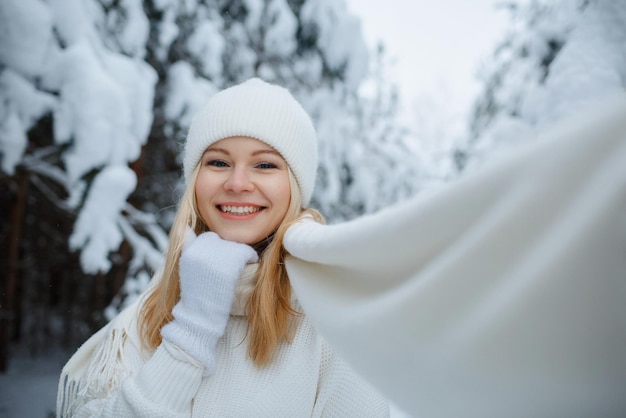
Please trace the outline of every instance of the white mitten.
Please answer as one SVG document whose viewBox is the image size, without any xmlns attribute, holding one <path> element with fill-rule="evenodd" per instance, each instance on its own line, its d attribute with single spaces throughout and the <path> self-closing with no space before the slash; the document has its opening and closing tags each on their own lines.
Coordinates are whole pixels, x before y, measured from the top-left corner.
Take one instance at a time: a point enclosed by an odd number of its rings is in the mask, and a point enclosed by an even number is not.
<svg viewBox="0 0 626 418">
<path fill-rule="evenodd" d="M 161 334 L 164 339 L 177 346 L 194 359 L 205 366 L 205 375 L 212 373 L 215 367 L 215 348 L 218 340 L 224 333 L 234 299 L 236 283 L 246 264 L 258 260 L 257 254 L 250 246 L 221 239 L 215 232 L 206 232 L 197 236 L 188 228 L 179 264 L 180 286 L 180 299 L 172 311 L 174 319 L 162 328 Z"/>
</svg>

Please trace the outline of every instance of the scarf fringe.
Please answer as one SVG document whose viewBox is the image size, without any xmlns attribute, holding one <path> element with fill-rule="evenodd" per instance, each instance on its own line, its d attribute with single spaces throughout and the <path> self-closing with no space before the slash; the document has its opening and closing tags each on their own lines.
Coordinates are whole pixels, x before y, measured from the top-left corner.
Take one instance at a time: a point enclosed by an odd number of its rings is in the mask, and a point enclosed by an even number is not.
<svg viewBox="0 0 626 418">
<path fill-rule="evenodd" d="M 78 382 L 73 380 L 69 380 L 69 375 L 66 373 L 62 373 L 57 394 L 57 418 L 70 418 L 73 412 L 70 406 L 71 401 L 76 399 L 79 388 Z"/>
<path fill-rule="evenodd" d="M 129 373 L 126 368 L 123 349 L 128 336 L 123 329 L 112 329 L 107 337 L 96 348 L 89 360 L 88 366 L 84 373 L 79 373 L 75 370 L 68 370 L 64 369 L 61 375 L 57 397 L 57 418 L 71 418 L 78 409 L 91 400 L 108 398 L 117 391 L 121 383 Z"/>
</svg>

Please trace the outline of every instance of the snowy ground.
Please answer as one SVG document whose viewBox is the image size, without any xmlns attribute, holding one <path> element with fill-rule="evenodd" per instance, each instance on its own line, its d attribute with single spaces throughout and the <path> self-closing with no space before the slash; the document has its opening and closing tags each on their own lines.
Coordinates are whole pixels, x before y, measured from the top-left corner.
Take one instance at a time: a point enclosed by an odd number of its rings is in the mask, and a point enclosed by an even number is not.
<svg viewBox="0 0 626 418">
<path fill-rule="evenodd" d="M 9 370 L 6 374 L 0 374 L 0 418 L 50 418 L 55 416 L 56 393 L 59 374 L 64 363 L 69 356 L 61 351 L 33 358 L 25 354 L 17 354 L 10 359 Z"/>
</svg>

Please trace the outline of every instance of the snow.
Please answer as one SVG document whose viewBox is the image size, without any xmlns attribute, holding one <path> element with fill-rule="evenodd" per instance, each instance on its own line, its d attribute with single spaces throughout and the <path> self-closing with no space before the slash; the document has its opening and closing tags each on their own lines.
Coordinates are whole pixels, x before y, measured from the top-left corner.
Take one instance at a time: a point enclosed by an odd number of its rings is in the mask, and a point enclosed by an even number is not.
<svg viewBox="0 0 626 418">
<path fill-rule="evenodd" d="M 229 57 L 230 62 L 229 71 L 238 76 L 242 80 L 254 76 L 253 68 L 257 60 L 256 54 L 248 45 L 249 39 L 244 24 L 235 21 L 229 29 L 230 46 L 232 49 L 232 56 Z"/>
<path fill-rule="evenodd" d="M 303 7 L 301 11 L 302 21 L 318 28 L 318 45 L 329 65 L 332 70 L 339 70 L 345 65 L 347 74 L 345 82 L 349 88 L 356 88 L 363 79 L 367 71 L 369 55 L 367 47 L 361 33 L 360 22 L 356 17 L 347 13 L 346 6 L 343 1 L 329 0 L 322 0 L 313 2 L 309 1 Z"/>
<path fill-rule="evenodd" d="M 28 76 L 34 76 L 39 75 L 43 68 L 52 47 L 52 16 L 46 5 L 41 0 L 3 0 L 0 4 L 0 62 L 7 63 L 14 69 Z"/>
<path fill-rule="evenodd" d="M 115 35 L 121 51 L 134 57 L 143 58 L 146 52 L 146 45 L 149 35 L 150 27 L 148 19 L 143 10 L 142 0 L 123 0 L 119 2 L 121 8 L 113 8 L 109 15 L 107 23 L 110 25 L 110 29 Z"/>
<path fill-rule="evenodd" d="M 614 2 L 609 3 L 605 1 L 590 5 L 584 15 L 573 15 L 572 20 L 577 23 L 568 40 L 551 66 L 545 85 L 528 95 L 522 106 L 522 114 L 530 123 L 543 126 L 554 120 L 579 111 L 592 104 L 604 101 L 607 96 L 624 89 L 626 82 L 625 74 L 626 68 L 626 8 L 624 3 Z M 547 36 L 541 31 L 537 35 L 542 37 Z"/>
<path fill-rule="evenodd" d="M 68 355 L 60 351 L 47 352 L 35 357 L 29 356 L 27 350 L 18 350 L 12 356 L 8 372 L 0 375 L 0 418 L 50 418 L 55 416 L 57 387 L 60 374 L 63 365 L 68 359 Z"/>
<path fill-rule="evenodd" d="M 69 243 L 72 250 L 81 249 L 80 262 L 84 271 L 93 274 L 108 271 L 112 263 L 108 258 L 109 252 L 117 249 L 121 243 L 123 237 L 118 225 L 119 213 L 126 204 L 126 200 L 136 186 L 136 177 L 133 171 L 125 165 L 114 165 L 103 169 L 96 177 L 89 191 L 84 207 L 75 224 Z"/>
<path fill-rule="evenodd" d="M 193 67 L 190 63 L 183 61 L 179 61 L 170 66 L 168 74 L 168 80 L 167 99 L 164 110 L 166 119 L 172 121 L 176 121 L 183 126 L 188 127 L 191 123 L 192 116 L 211 96 L 217 92 L 217 88 L 209 81 L 203 78 L 196 77 Z"/>
<path fill-rule="evenodd" d="M 139 156 L 140 145 L 131 134 L 131 113 L 126 94 L 122 88 L 111 75 L 105 71 L 93 50 L 86 42 L 81 41 L 63 51 L 53 69 L 50 82 L 59 82 L 60 102 L 54 113 L 54 127 L 55 141 L 60 144 L 72 141 L 72 148 L 65 156 L 70 181 L 74 182 L 94 168 L 110 163 L 120 163 L 134 160 Z"/>
<path fill-rule="evenodd" d="M 520 8 L 516 20 L 492 61 L 484 70 L 483 79 L 494 85 L 493 102 L 489 105 L 496 113 L 491 117 L 483 110 L 479 111 L 478 137 L 472 149 L 474 165 L 481 164 L 487 156 L 513 149 L 519 142 L 532 140 L 538 133 L 570 115 L 589 110 L 609 100 L 616 95 L 623 95 L 626 85 L 626 3 L 607 0 L 598 0 L 581 7 L 582 3 L 564 0 L 553 2 L 534 2 Z M 545 63 L 556 43 L 561 45 L 551 62 Z"/>
<path fill-rule="evenodd" d="M 294 70 L 297 75 L 297 77 L 303 79 L 307 83 L 311 85 L 318 85 L 320 81 L 322 73 L 323 65 L 322 60 L 319 55 L 309 54 L 302 59 L 296 62 L 293 67 Z"/>
<path fill-rule="evenodd" d="M 27 146 L 27 140 L 26 133 L 42 116 L 51 111 L 55 104 L 54 96 L 36 90 L 32 85 L 18 73 L 8 67 L 0 75 L 0 122 L 0 150 L 2 154 L 2 169 L 5 173 L 13 174 L 15 167 L 20 161 Z"/>
<path fill-rule="evenodd" d="M 140 146 L 146 143 L 153 121 L 153 115 L 154 87 L 157 81 L 156 71 L 144 61 L 130 58 L 124 55 L 111 53 L 103 53 L 103 66 L 118 85 L 124 96 L 124 100 L 127 105 L 125 110 L 129 113 L 130 119 L 129 134 L 133 137 L 132 143 Z M 139 156 L 134 151 L 128 153 L 124 158 L 128 161 L 133 161 Z"/>
<path fill-rule="evenodd" d="M 158 42 L 155 48 L 155 54 L 160 60 L 164 60 L 166 57 L 171 44 L 175 40 L 179 33 L 179 28 L 175 21 L 175 11 L 176 3 L 170 0 L 162 0 L 160 1 L 155 1 L 154 6 L 157 10 L 161 10 L 163 14 L 161 20 L 156 25 L 158 28 Z"/>
<path fill-rule="evenodd" d="M 209 78 L 214 80 L 220 78 L 223 71 L 222 61 L 221 57 L 224 52 L 225 44 L 224 40 L 221 34 L 221 17 L 216 19 L 206 20 L 199 24 L 189 38 L 186 45 L 191 55 L 200 61 L 203 74 Z"/>
<path fill-rule="evenodd" d="M 58 34 L 65 45 L 69 47 L 79 42 L 84 41 L 94 44 L 100 44 L 99 38 L 95 28 L 97 22 L 101 22 L 104 18 L 101 9 L 95 4 L 95 0 L 49 0 L 48 4 L 54 17 L 55 30 Z"/>
<path fill-rule="evenodd" d="M 40 91 L 34 88 L 32 84 L 18 73 L 10 69 L 7 69 L 0 74 L 0 94 L 7 100 L 15 104 L 16 110 L 23 125 L 29 129 L 42 117 L 53 109 L 56 103 L 56 99 L 51 95 Z"/>
<path fill-rule="evenodd" d="M 295 52 L 297 45 L 296 39 L 297 21 L 290 9 L 285 0 L 272 0 L 267 7 L 267 14 L 266 21 L 272 23 L 267 30 L 264 39 L 264 47 L 270 56 L 284 57 L 288 57 Z"/>
<path fill-rule="evenodd" d="M 1 168 L 5 173 L 12 174 L 15 172 L 15 167 L 21 159 L 27 144 L 27 139 L 24 127 L 16 111 L 9 106 L 5 101 L 0 101 L 0 119 L 2 123 L 0 126 L 0 150 L 2 154 Z"/>
<path fill-rule="evenodd" d="M 155 8 L 162 11 L 170 8 L 176 6 L 179 2 L 179 0 L 155 0 L 154 3 Z"/>
</svg>

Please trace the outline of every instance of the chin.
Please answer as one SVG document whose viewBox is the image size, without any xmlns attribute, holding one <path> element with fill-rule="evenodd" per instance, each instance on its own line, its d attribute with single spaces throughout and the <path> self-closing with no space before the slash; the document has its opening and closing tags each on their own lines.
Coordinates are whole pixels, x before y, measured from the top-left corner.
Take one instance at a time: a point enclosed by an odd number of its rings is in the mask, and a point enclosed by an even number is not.
<svg viewBox="0 0 626 418">
<path fill-rule="evenodd" d="M 223 239 L 249 245 L 253 245 L 262 239 L 252 235 L 244 233 L 226 232 L 222 234 L 220 233 L 217 234 Z"/>
</svg>

